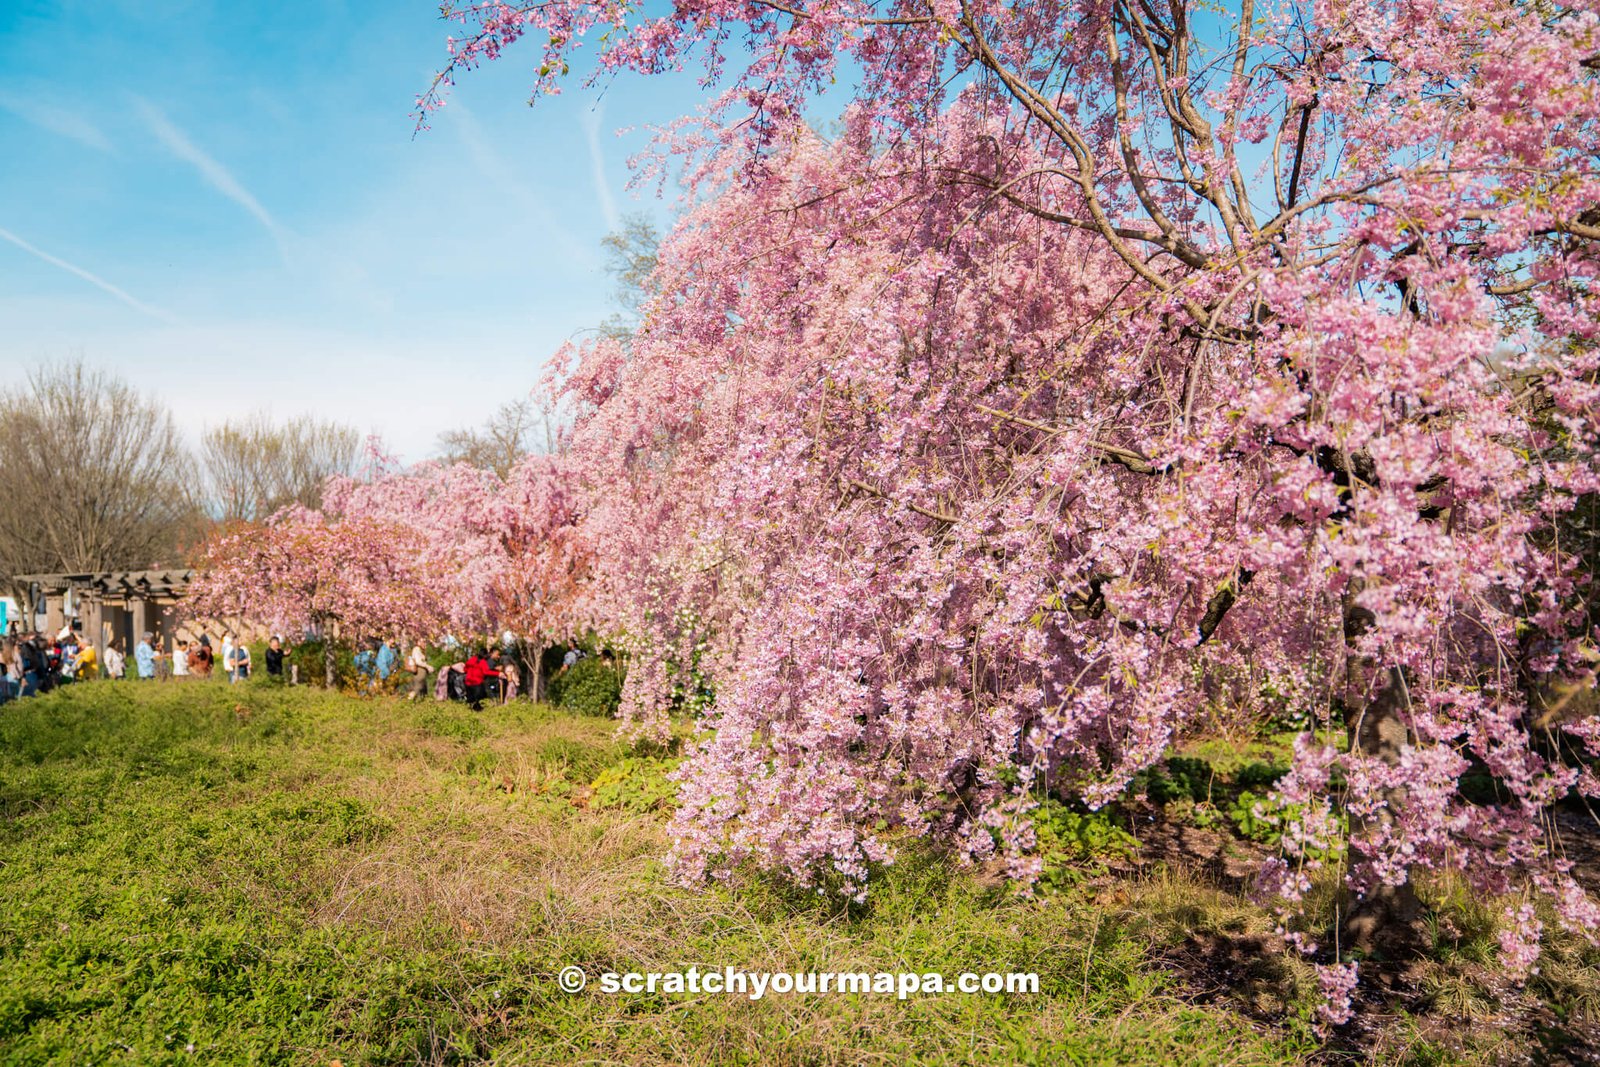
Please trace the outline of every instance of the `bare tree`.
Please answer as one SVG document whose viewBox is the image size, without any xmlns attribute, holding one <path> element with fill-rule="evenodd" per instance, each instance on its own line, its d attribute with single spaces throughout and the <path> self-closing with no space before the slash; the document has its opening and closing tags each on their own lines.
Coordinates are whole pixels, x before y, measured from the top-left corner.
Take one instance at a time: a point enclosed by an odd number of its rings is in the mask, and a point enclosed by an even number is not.
<svg viewBox="0 0 1600 1067">
<path fill-rule="evenodd" d="M 257 414 L 236 422 L 231 421 L 205 431 L 200 452 L 208 510 L 219 520 L 258 520 L 293 502 L 314 508 L 320 505 L 322 489 L 330 475 L 352 473 L 360 452 L 361 435 L 350 427 L 305 416 L 275 426 L 265 415 Z"/>
<path fill-rule="evenodd" d="M 548 409 L 530 397 L 504 403 L 482 427 L 446 431 L 439 436 L 439 456 L 446 463 L 462 462 L 492 471 L 504 479 L 522 456 L 541 449 L 549 452 L 554 443 Z"/>
<path fill-rule="evenodd" d="M 121 379 L 78 361 L 43 367 L 29 375 L 25 385 L 0 392 L 0 536 L 0 581 L 20 598 L 26 594 L 15 579 L 18 574 L 144 568 L 176 562 L 181 543 L 193 529 L 195 514 L 192 462 L 168 411 Z"/>
</svg>

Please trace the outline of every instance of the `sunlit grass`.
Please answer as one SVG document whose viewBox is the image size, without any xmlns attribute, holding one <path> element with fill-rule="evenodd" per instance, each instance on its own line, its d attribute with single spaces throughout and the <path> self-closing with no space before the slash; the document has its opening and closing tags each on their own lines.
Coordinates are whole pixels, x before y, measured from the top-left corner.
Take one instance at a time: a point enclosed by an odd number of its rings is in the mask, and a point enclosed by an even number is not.
<svg viewBox="0 0 1600 1067">
<path fill-rule="evenodd" d="M 471 713 L 460 706 L 367 699 L 261 685 L 92 683 L 0 711 L 0 1063 L 765 1063 L 1284 1063 L 1311 1057 L 1308 965 L 1271 950 L 1271 916 L 1238 892 L 1205 883 L 1180 866 L 1092 876 L 1030 902 L 981 871 L 962 871 L 912 842 L 858 907 L 758 874 L 701 890 L 670 885 L 661 862 L 668 847 L 662 777 L 674 754 L 618 744 L 608 721 L 524 704 Z M 1038 996 L 769 996 L 757 1002 L 733 996 L 563 994 L 553 978 L 570 963 L 597 973 L 731 966 L 757 971 L 1037 972 Z M 1429 998 L 1477 1016 L 1484 995 L 1457 966 L 1483 957 L 1482 917 L 1458 896 Z M 1569 950 L 1541 981 L 1580 1014 L 1594 1011 L 1593 960 Z"/>
</svg>

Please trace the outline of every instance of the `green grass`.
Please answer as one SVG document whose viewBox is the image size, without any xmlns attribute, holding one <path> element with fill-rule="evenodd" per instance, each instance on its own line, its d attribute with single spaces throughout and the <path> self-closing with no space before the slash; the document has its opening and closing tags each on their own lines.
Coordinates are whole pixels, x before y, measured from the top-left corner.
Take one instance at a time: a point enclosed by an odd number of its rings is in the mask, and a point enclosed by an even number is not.
<svg viewBox="0 0 1600 1067">
<path fill-rule="evenodd" d="M 608 721 L 524 704 L 471 713 L 460 706 L 352 697 L 266 685 L 97 683 L 0 708 L 0 1064 L 159 1063 L 363 1064 L 730 1063 L 811 1065 L 884 1063 L 1249 1064 L 1300 1062 L 1319 1054 L 1304 1022 L 1310 985 L 1304 963 L 1274 954 L 1246 959 L 1229 978 L 1197 976 L 1173 962 L 1196 944 L 1238 944 L 1270 935 L 1270 919 L 1242 898 L 1164 868 L 1138 876 L 1094 874 L 1034 901 L 1021 900 L 989 873 L 953 870 L 943 859 L 909 846 L 863 905 L 845 905 L 758 875 L 699 890 L 669 885 L 663 867 L 673 754 L 618 744 Z M 600 971 L 670 971 L 693 966 L 775 971 L 1037 972 L 1039 995 L 889 997 L 600 994 Z M 588 971 L 590 990 L 569 996 L 554 977 L 572 963 Z M 1573 996 L 1587 971 L 1552 974 L 1551 995 Z M 1430 989 L 1438 1001 L 1479 1006 L 1461 983 Z"/>
<path fill-rule="evenodd" d="M 869 906 L 847 909 L 761 877 L 702 891 L 669 886 L 659 863 L 666 847 L 659 779 L 668 761 L 618 746 L 606 721 L 522 705 L 474 716 L 458 707 L 371 700 L 259 685 L 90 683 L 0 710 L 0 1055 L 3 1063 L 614 1063 L 1121 1062 L 1274 1063 L 1299 1058 L 1305 1043 L 1188 1003 L 1172 979 L 1147 961 L 1148 938 L 1085 901 L 1023 902 L 916 853 L 889 872 Z M 560 992 L 553 976 L 572 963 L 598 972 L 720 966 L 778 970 L 1038 971 L 1040 995 L 885 998 L 880 996 L 698 997 Z"/>
</svg>

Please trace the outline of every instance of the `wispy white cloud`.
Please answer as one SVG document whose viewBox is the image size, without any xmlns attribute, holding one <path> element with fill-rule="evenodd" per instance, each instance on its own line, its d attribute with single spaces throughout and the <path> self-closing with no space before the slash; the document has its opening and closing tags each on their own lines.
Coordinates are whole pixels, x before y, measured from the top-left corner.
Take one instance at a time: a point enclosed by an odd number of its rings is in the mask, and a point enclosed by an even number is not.
<svg viewBox="0 0 1600 1067">
<path fill-rule="evenodd" d="M 200 147 L 157 106 L 135 95 L 132 101 L 144 121 L 160 143 L 176 157 L 193 167 L 207 184 L 243 209 L 260 223 L 273 238 L 285 266 L 322 281 L 329 291 L 344 294 L 370 309 L 392 310 L 392 298 L 377 288 L 364 268 L 342 250 L 328 248 L 322 243 L 299 235 L 284 226 L 228 168 Z"/>
<path fill-rule="evenodd" d="M 41 260 L 70 273 L 106 292 L 130 307 L 170 325 L 181 325 L 181 321 L 166 311 L 137 299 L 121 288 L 78 266 L 44 251 L 33 245 L 7 229 L 0 228 L 0 238 L 18 247 Z"/>
<path fill-rule="evenodd" d="M 134 103 L 151 132 L 175 156 L 194 167 L 208 184 L 253 216 L 281 243 L 285 232 L 258 199 L 244 187 L 227 168 L 199 147 L 157 107 L 142 98 L 134 97 Z"/>
<path fill-rule="evenodd" d="M 600 140 L 600 130 L 604 120 L 605 106 L 603 100 L 583 114 L 581 119 L 588 144 L 593 182 L 607 229 L 614 232 L 621 228 L 620 216 L 606 175 L 604 157 Z"/>
<path fill-rule="evenodd" d="M 82 115 L 31 94 L 27 95 L 0 91 L 0 108 L 42 129 L 99 151 L 113 152 L 112 144 L 102 131 Z"/>
</svg>

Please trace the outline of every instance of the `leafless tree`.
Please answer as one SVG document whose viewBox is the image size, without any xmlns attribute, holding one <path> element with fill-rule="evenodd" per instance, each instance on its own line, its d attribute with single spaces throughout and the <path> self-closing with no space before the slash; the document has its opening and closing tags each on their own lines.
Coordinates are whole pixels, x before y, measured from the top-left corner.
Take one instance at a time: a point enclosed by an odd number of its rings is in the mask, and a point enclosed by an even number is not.
<svg viewBox="0 0 1600 1067">
<path fill-rule="evenodd" d="M 261 520 L 291 502 L 314 508 L 320 504 L 322 489 L 330 475 L 352 473 L 360 453 L 361 437 L 355 429 L 306 415 L 277 425 L 261 414 L 208 429 L 201 439 L 200 456 L 207 508 L 218 520 Z"/>
<path fill-rule="evenodd" d="M 76 361 L 42 367 L 29 375 L 24 385 L 0 392 L 0 582 L 20 599 L 27 593 L 15 579 L 20 574 L 145 568 L 173 563 L 196 518 L 191 460 L 167 409 L 118 377 Z"/>
<path fill-rule="evenodd" d="M 439 456 L 446 463 L 462 462 L 493 471 L 504 479 L 521 457 L 535 451 L 552 451 L 557 445 L 551 406 L 529 397 L 505 403 L 480 427 L 447 431 L 439 436 Z"/>
</svg>

